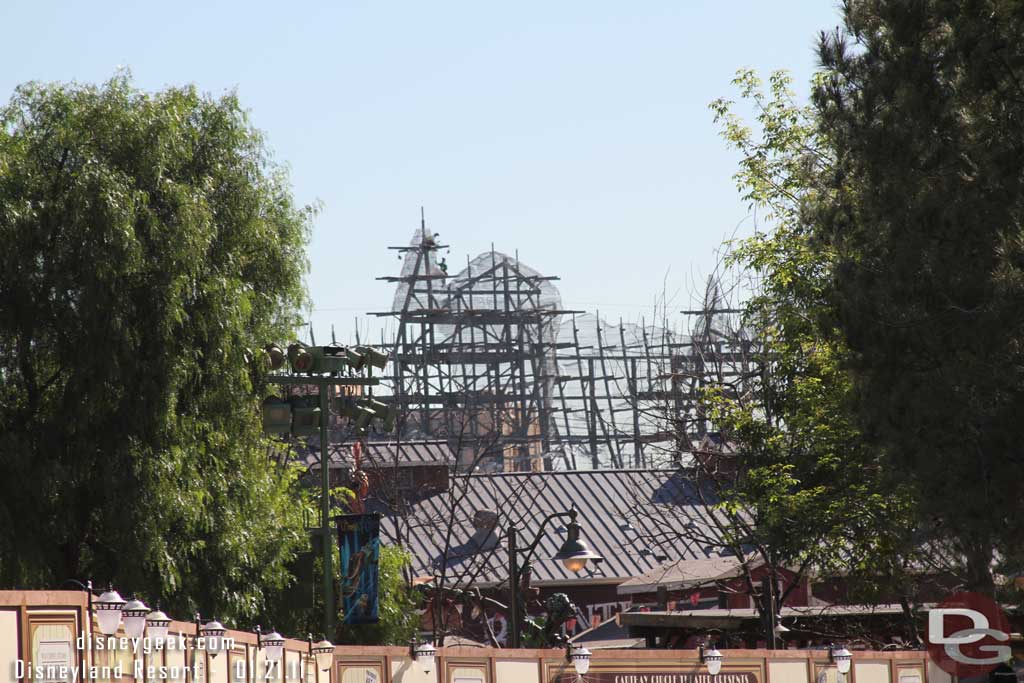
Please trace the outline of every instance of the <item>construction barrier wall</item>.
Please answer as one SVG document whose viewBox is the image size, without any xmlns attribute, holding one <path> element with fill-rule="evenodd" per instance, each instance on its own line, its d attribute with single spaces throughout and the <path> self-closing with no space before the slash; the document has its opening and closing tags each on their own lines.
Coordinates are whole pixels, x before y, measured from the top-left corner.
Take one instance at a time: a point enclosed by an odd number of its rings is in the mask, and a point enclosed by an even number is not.
<svg viewBox="0 0 1024 683">
<path fill-rule="evenodd" d="M 264 650 L 257 650 L 255 633 L 228 630 L 224 637 L 231 641 L 230 649 L 215 656 L 194 647 L 195 623 L 175 621 L 170 624 L 168 644 L 162 649 L 152 648 L 152 643 L 117 640 L 107 643 L 112 649 L 101 648 L 95 628 L 90 628 L 86 593 L 71 591 L 0 591 L 0 683 L 50 683 L 65 682 L 138 683 L 163 681 L 209 683 L 576 683 L 580 680 L 562 650 L 548 649 L 439 648 L 432 672 L 427 674 L 406 647 L 336 646 L 332 667 L 319 672 L 304 640 L 286 639 L 284 656 L 277 665 L 267 663 Z M 598 650 L 593 652 L 589 672 L 581 679 L 586 683 L 953 683 L 947 674 L 930 664 L 924 651 L 855 652 L 851 672 L 843 677 L 829 661 L 827 652 L 816 650 L 723 650 L 725 658 L 720 674 L 710 677 L 695 650 Z M 67 678 L 57 675 L 60 666 L 67 666 Z"/>
</svg>

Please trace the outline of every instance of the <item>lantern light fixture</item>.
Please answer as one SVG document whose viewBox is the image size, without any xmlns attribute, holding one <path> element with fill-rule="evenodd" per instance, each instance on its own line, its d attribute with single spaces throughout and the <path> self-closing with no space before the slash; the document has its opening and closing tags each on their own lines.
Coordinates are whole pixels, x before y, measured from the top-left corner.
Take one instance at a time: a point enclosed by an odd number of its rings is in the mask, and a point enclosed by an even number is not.
<svg viewBox="0 0 1024 683">
<path fill-rule="evenodd" d="M 108 636 L 116 635 L 121 619 L 122 610 L 126 603 L 119 593 L 111 587 L 93 602 L 101 634 Z"/>
<path fill-rule="evenodd" d="M 429 674 L 432 672 L 436 654 L 436 649 L 432 643 L 428 642 L 417 644 L 414 639 L 412 645 L 411 652 L 413 660 L 418 662 L 424 673 Z"/>
<path fill-rule="evenodd" d="M 261 645 L 266 653 L 266 659 L 269 661 L 279 661 L 282 656 L 285 639 L 281 634 L 276 631 L 272 631 L 260 637 Z"/>
<path fill-rule="evenodd" d="M 712 644 L 710 650 L 705 650 L 704 645 L 701 645 L 699 650 L 701 663 L 705 664 L 709 675 L 715 676 L 720 672 L 724 657 L 714 644 Z"/>
<path fill-rule="evenodd" d="M 148 636 L 156 643 L 161 643 L 166 639 L 170 622 L 170 618 L 162 611 L 158 609 L 146 615 L 146 631 Z"/>
<path fill-rule="evenodd" d="M 844 645 L 837 649 L 834 644 L 829 646 L 829 657 L 831 662 L 835 663 L 838 672 L 844 675 L 850 671 L 852 660 L 852 654 Z"/>
<path fill-rule="evenodd" d="M 568 570 L 575 573 L 582 571 L 590 560 L 603 560 L 601 556 L 589 548 L 585 542 L 580 539 L 580 526 L 575 520 L 574 515 L 568 524 L 567 537 L 557 554 L 551 559 L 561 561 Z"/>
<path fill-rule="evenodd" d="M 334 645 L 329 641 L 325 639 L 311 646 L 311 653 L 315 658 L 317 668 L 322 671 L 326 671 L 330 669 L 333 661 L 334 649 Z"/>
<path fill-rule="evenodd" d="M 121 614 L 123 619 L 125 633 L 127 637 L 133 639 L 142 637 L 145 630 L 147 616 L 151 610 L 140 600 L 134 598 L 123 606 Z"/>
<path fill-rule="evenodd" d="M 212 620 L 201 627 L 200 632 L 205 640 L 205 648 L 212 657 L 216 657 L 224 648 L 225 643 L 223 637 L 226 631 L 225 627 L 218 621 Z"/>
<path fill-rule="evenodd" d="M 590 650 L 582 646 L 577 646 L 570 642 L 567 645 L 566 657 L 573 665 L 576 672 L 579 676 L 583 676 L 589 671 L 590 661 L 592 654 Z"/>
</svg>

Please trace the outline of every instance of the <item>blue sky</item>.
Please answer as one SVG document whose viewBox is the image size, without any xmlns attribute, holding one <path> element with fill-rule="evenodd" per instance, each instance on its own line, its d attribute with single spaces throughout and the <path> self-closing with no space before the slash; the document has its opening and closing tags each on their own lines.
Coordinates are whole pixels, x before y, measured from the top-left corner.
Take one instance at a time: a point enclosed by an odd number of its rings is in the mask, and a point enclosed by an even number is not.
<svg viewBox="0 0 1024 683">
<path fill-rule="evenodd" d="M 397 274 L 400 264 L 387 245 L 407 243 L 425 205 L 428 226 L 453 247 L 447 260 L 455 267 L 492 244 L 546 274 L 559 275 L 564 305 L 636 320 L 665 285 L 681 307 L 712 265 L 716 248 L 727 235 L 749 233 L 754 224 L 731 179 L 737 158 L 719 138 L 706 105 L 716 97 L 733 94 L 729 82 L 738 68 L 787 69 L 797 78 L 802 95 L 815 65 L 814 44 L 818 32 L 840 23 L 834 2 L 804 0 L 709 2 L 435 2 L 232 2 L 179 0 L 164 3 L 0 1 L 0 90 L 5 100 L 17 84 L 28 80 L 97 82 L 109 78 L 120 65 L 131 68 L 138 86 L 148 89 L 191 82 L 214 95 L 235 88 L 257 127 L 264 130 L 278 161 L 289 165 L 296 199 L 324 203 L 313 234 L 309 280 L 319 342 L 334 323 L 340 341 L 348 341 L 362 312 L 387 308 L 393 290 L 373 277 Z M 378 324 L 363 317 L 363 331 Z"/>
</svg>

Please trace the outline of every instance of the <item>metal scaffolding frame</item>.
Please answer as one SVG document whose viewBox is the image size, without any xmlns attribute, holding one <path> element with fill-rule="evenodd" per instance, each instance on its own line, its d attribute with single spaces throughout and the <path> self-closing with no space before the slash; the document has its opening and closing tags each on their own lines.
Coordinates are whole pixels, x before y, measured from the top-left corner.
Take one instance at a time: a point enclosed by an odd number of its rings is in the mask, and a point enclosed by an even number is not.
<svg viewBox="0 0 1024 683">
<path fill-rule="evenodd" d="M 684 463 L 693 451 L 703 447 L 714 427 L 702 412 L 699 397 L 710 384 L 737 395 L 757 391 L 762 356 L 760 346 L 740 323 L 738 310 L 724 306 L 718 287 L 711 282 L 699 310 L 682 311 L 689 323 L 687 333 L 671 330 L 666 319 L 657 325 L 619 323 L 613 326 L 584 311 L 562 309 L 554 277 L 539 274 L 514 257 L 492 250 L 467 261 L 464 271 L 451 276 L 441 252 L 448 249 L 422 222 L 409 246 L 392 247 L 404 261 L 401 275 L 377 278 L 397 286 L 392 310 L 370 314 L 396 320 L 395 339 L 381 341 L 393 347 L 390 369 L 392 395 L 379 397 L 398 405 L 400 438 L 445 438 L 462 465 L 474 464 L 486 472 L 590 468 L 644 468 Z"/>
</svg>

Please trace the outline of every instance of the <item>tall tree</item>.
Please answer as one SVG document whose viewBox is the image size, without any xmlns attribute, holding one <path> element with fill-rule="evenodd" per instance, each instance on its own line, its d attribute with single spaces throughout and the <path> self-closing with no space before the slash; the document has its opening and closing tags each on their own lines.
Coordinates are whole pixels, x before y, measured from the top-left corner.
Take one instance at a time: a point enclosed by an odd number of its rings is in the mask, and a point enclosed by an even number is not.
<svg viewBox="0 0 1024 683">
<path fill-rule="evenodd" d="M 811 573 L 853 578 L 870 593 L 887 597 L 899 592 L 914 541 L 907 532 L 910 499 L 902 494 L 882 458 L 862 437 L 852 400 L 853 387 L 844 366 L 849 350 L 832 328 L 828 315 L 834 254 L 815 239 L 804 216 L 833 191 L 823 181 L 835 164 L 826 138 L 821 135 L 812 109 L 796 104 L 785 73 L 772 74 L 767 93 L 753 71 L 740 71 L 734 83 L 757 117 L 753 129 L 735 115 L 732 101 L 718 100 L 711 105 L 726 142 L 742 154 L 736 186 L 763 223 L 752 237 L 735 243 L 729 259 L 747 278 L 748 298 L 743 315 L 747 333 L 762 347 L 752 358 L 757 389 L 738 393 L 724 382 L 710 387 L 703 400 L 711 418 L 735 453 L 732 457 L 705 456 L 694 459 L 697 476 L 714 483 L 723 522 L 717 530 L 723 546 L 742 557 L 749 590 L 755 592 L 750 565 L 762 562 L 772 575 L 780 567 L 796 568 L 798 577 Z M 908 619 L 912 595 L 899 595 L 907 601 Z"/>
<path fill-rule="evenodd" d="M 273 164 L 261 134 L 253 129 L 234 94 L 212 99 L 187 86 L 147 95 L 122 74 L 101 86 L 25 84 L 0 111 L 0 337 L 0 583 L 7 586 L 56 587 L 67 577 L 111 582 L 183 614 L 193 607 L 229 617 L 252 615 L 264 608 L 266 594 L 289 581 L 286 565 L 304 539 L 301 502 L 292 471 L 272 465 L 258 425 L 259 374 L 250 370 L 245 348 L 290 336 L 306 298 L 303 282 L 311 209 L 295 206 L 285 172 Z"/>
<path fill-rule="evenodd" d="M 720 439 L 699 444 L 683 474 L 694 479 L 693 494 L 704 505 L 648 510 L 638 506 L 636 514 L 673 518 L 663 532 L 738 558 L 739 582 L 718 587 L 750 594 L 762 617 L 761 635 L 771 642 L 780 606 L 805 578 L 842 576 L 851 590 L 848 599 L 903 600 L 909 641 L 917 640 L 913 622 L 914 596 L 905 580 L 916 542 L 909 530 L 910 499 L 900 491 L 878 451 L 868 446 L 858 427 L 845 360 L 849 352 L 829 323 L 832 253 L 815 241 L 804 216 L 829 190 L 823 180 L 834 163 L 811 108 L 796 104 L 787 74 L 773 73 L 766 89 L 753 71 L 741 71 L 733 82 L 756 119 L 749 125 L 735 113 L 735 102 L 719 98 L 711 106 L 727 144 L 741 154 L 736 185 L 761 222 L 753 236 L 733 243 L 718 284 L 705 297 L 705 308 L 723 308 L 720 296 L 746 296 L 742 317 L 732 330 L 725 315 L 708 323 L 726 343 L 713 344 L 694 336 L 688 353 L 699 354 L 701 368 L 725 368 L 710 376 L 700 405 Z M 833 638 L 868 637 L 869 633 L 829 633 Z M 773 586 L 786 585 L 780 594 Z"/>
<path fill-rule="evenodd" d="M 1024 420 L 1024 110 L 1024 4 L 1018 0 L 963 2 L 944 0 L 850 0 L 843 5 L 844 29 L 822 37 L 819 54 L 827 72 L 813 93 L 823 132 L 835 157 L 828 197 L 812 220 L 816 238 L 835 254 L 833 311 L 835 323 L 849 349 L 858 405 L 867 436 L 879 445 L 917 491 L 923 520 L 955 545 L 956 554 L 964 560 L 963 584 L 977 590 L 992 591 L 994 558 L 1013 556 L 1024 529 Z"/>
</svg>

